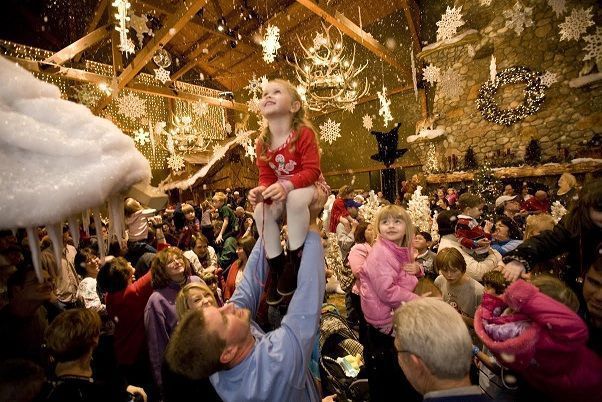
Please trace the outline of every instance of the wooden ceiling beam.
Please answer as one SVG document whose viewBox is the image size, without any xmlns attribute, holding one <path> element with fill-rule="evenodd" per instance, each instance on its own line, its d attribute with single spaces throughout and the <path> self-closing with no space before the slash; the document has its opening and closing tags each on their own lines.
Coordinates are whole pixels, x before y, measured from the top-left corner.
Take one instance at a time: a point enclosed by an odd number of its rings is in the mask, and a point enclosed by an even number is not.
<svg viewBox="0 0 602 402">
<path fill-rule="evenodd" d="M 59 76 L 75 81 L 84 82 L 96 85 L 102 83 L 108 84 L 110 87 L 112 77 L 94 73 L 83 70 L 39 62 L 32 60 L 16 58 L 17 57 L 4 56 L 30 71 L 34 72 Z M 183 92 L 167 87 L 155 87 L 134 82 L 130 82 L 125 88 L 137 92 L 146 93 L 150 95 L 165 97 L 188 101 L 196 101 L 200 100 L 211 105 L 244 112 L 248 112 L 247 105 L 214 97 L 192 94 Z"/>
<path fill-rule="evenodd" d="M 99 1 L 95 9 L 91 19 L 87 26 L 85 33 L 86 35 L 94 31 L 99 24 L 104 14 L 108 4 L 108 0 L 99 0 Z M 74 62 L 79 62 L 83 53 L 78 53 L 74 58 Z"/>
<path fill-rule="evenodd" d="M 377 41 L 370 35 L 342 14 L 337 11 L 332 15 L 329 11 L 310 0 L 295 0 L 320 17 L 328 23 L 335 26 L 345 34 L 362 46 L 372 52 L 399 72 L 405 77 L 411 77 L 411 72 L 408 66 L 405 66 L 400 63 L 390 54 L 388 50 Z"/>
<path fill-rule="evenodd" d="M 109 23 L 93 31 L 81 38 L 55 53 L 54 55 L 46 59 L 45 62 L 55 64 L 61 65 L 68 61 L 100 41 L 109 37 L 113 28 Z"/>
<path fill-rule="evenodd" d="M 156 51 L 161 48 L 171 40 L 189 21 L 196 13 L 201 8 L 206 4 L 208 0 L 184 0 L 181 5 L 174 14 L 170 15 L 163 26 L 137 54 L 131 62 L 117 78 L 117 86 L 110 95 L 106 96 L 100 100 L 94 111 L 98 113 L 107 106 L 116 95 L 136 76 L 152 58 Z"/>
<path fill-rule="evenodd" d="M 399 0 L 405 16 L 412 40 L 413 45 L 415 54 L 418 54 L 421 50 L 420 40 L 419 33 L 419 21 L 416 21 L 414 17 L 413 9 L 417 9 L 417 4 L 416 6 L 415 0 Z"/>
</svg>

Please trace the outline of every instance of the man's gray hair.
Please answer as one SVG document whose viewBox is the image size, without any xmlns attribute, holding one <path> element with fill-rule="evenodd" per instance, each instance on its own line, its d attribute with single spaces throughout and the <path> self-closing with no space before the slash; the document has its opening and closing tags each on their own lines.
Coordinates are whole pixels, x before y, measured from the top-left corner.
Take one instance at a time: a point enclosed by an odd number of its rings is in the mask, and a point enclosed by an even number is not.
<svg viewBox="0 0 602 402">
<path fill-rule="evenodd" d="M 458 312 L 448 304 L 438 299 L 425 297 L 404 304 L 396 310 L 394 319 L 395 335 L 395 345 L 399 351 L 407 351 L 419 357 L 435 377 L 442 379 L 461 379 L 468 374 L 471 362 L 472 341 L 465 323 Z"/>
</svg>

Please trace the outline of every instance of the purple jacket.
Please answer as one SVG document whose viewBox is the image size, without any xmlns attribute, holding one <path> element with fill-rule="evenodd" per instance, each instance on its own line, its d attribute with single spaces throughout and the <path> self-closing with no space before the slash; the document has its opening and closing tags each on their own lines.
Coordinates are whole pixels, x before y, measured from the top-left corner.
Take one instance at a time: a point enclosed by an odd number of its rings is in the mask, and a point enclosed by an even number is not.
<svg viewBox="0 0 602 402">
<path fill-rule="evenodd" d="M 360 273 L 360 288 L 361 306 L 367 322 L 387 334 L 391 334 L 392 326 L 392 316 L 395 309 L 405 302 L 415 299 L 420 297 L 413 293 L 418 281 L 417 277 L 409 274 L 402 268 L 403 264 L 410 262 L 411 250 L 398 246 L 390 241 L 379 238 L 374 244 Z"/>
<path fill-rule="evenodd" d="M 154 378 L 157 383 L 160 387 L 162 383 L 161 370 L 164 351 L 167 345 L 171 334 L 177 323 L 177 318 L 175 302 L 178 293 L 181 288 L 178 284 L 172 282 L 167 287 L 160 289 L 156 289 L 151 295 L 146 305 L 144 313 L 144 322 L 146 331 L 150 362 Z M 200 278 L 196 276 L 190 276 L 187 283 L 200 282 Z"/>
</svg>

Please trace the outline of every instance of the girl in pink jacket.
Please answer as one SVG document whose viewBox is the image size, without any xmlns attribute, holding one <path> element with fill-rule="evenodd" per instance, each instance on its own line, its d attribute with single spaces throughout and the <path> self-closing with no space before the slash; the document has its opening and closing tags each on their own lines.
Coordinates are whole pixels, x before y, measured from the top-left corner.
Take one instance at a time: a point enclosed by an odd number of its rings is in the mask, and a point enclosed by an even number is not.
<svg viewBox="0 0 602 402">
<path fill-rule="evenodd" d="M 532 284 L 519 280 L 508 287 L 502 297 L 485 294 L 482 303 L 475 315 L 474 326 L 478 335 L 500 364 L 518 373 L 531 385 L 555 400 L 602 401 L 602 360 L 594 352 L 587 348 L 588 332 L 585 322 L 572 310 L 564 304 L 551 297 L 564 294 L 547 286 L 545 291 L 551 295 L 549 297 Z"/>
</svg>

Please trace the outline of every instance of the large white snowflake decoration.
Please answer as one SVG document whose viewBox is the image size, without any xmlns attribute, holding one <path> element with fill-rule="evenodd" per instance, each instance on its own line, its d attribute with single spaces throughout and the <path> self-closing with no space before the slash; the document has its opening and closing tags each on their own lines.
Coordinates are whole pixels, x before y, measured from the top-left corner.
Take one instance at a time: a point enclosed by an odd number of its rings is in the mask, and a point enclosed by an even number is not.
<svg viewBox="0 0 602 402">
<path fill-rule="evenodd" d="M 480 5 L 483 6 L 490 6 L 492 2 L 492 0 L 480 0 Z"/>
<path fill-rule="evenodd" d="M 260 43 L 263 48 L 263 58 L 266 63 L 272 63 L 275 59 L 277 51 L 281 47 L 279 42 L 280 34 L 280 29 L 276 26 L 268 25 L 265 35 L 263 39 Z"/>
<path fill-rule="evenodd" d="M 266 76 L 265 75 L 261 77 L 257 78 L 253 73 L 253 78 L 250 80 L 248 85 L 244 87 L 244 88 L 248 90 L 249 94 L 255 97 L 262 94 L 264 86 L 266 85 L 268 81 Z"/>
<path fill-rule="evenodd" d="M 357 102 L 348 102 L 350 103 L 346 103 L 343 107 L 343 111 L 344 110 L 348 112 L 353 113 L 357 104 Z"/>
<path fill-rule="evenodd" d="M 592 7 L 586 9 L 582 8 L 578 9 L 577 8 L 573 9 L 570 15 L 566 17 L 563 23 L 559 24 L 560 32 L 560 40 L 570 40 L 572 39 L 577 40 L 586 32 L 588 27 L 594 25 L 592 11 Z"/>
<path fill-rule="evenodd" d="M 340 123 L 333 121 L 329 118 L 324 124 L 320 125 L 320 138 L 325 141 L 331 144 L 335 141 L 341 136 L 340 131 Z"/>
<path fill-rule="evenodd" d="M 379 115 L 383 117 L 384 125 L 386 128 L 390 122 L 394 120 L 391 113 L 390 108 L 391 101 L 387 97 L 386 92 L 387 88 L 383 86 L 382 92 L 377 92 L 380 104 Z"/>
<path fill-rule="evenodd" d="M 254 161 L 256 157 L 256 153 L 255 146 L 253 140 L 249 139 L 248 139 L 242 144 L 245 150 L 246 156 L 250 158 L 252 162 L 253 161 Z"/>
<path fill-rule="evenodd" d="M 201 117 L 208 113 L 209 109 L 209 105 L 201 100 L 199 100 L 191 104 L 192 111 L 196 116 Z"/>
<path fill-rule="evenodd" d="M 260 112 L 260 100 L 258 97 L 254 97 L 247 101 L 247 106 L 249 111 L 253 113 L 259 114 Z"/>
<path fill-rule="evenodd" d="M 503 14 L 506 19 L 505 27 L 511 29 L 515 31 L 517 35 L 520 35 L 524 29 L 524 28 L 533 26 L 533 22 L 532 15 L 533 7 L 525 7 L 519 2 L 517 2 L 512 9 L 503 10 Z"/>
<path fill-rule="evenodd" d="M 371 116 L 367 114 L 362 117 L 362 123 L 364 128 L 369 131 L 372 129 L 373 125 L 373 121 L 372 116 Z"/>
<path fill-rule="evenodd" d="M 142 146 L 146 144 L 151 142 L 150 135 L 150 133 L 141 128 L 140 128 L 134 132 L 134 141 Z"/>
<path fill-rule="evenodd" d="M 437 33 L 437 41 L 445 40 L 446 39 L 450 39 L 456 35 L 458 28 L 462 26 L 465 22 L 462 18 L 461 9 L 462 11 L 462 6 L 457 8 L 455 7 L 451 8 L 447 5 L 446 13 L 442 15 L 442 19 L 435 24 L 438 26 Z"/>
<path fill-rule="evenodd" d="M 117 112 L 122 115 L 130 119 L 135 120 L 140 118 L 146 115 L 146 104 L 144 100 L 138 96 L 132 93 L 128 93 L 117 98 Z"/>
<path fill-rule="evenodd" d="M 140 17 L 130 12 L 130 20 L 128 26 L 135 30 L 136 34 L 140 47 L 144 46 L 143 45 L 144 33 L 150 36 L 154 35 L 152 30 L 147 25 L 148 21 L 148 17 L 143 13 Z"/>
<path fill-rule="evenodd" d="M 169 168 L 174 171 L 179 171 L 183 169 L 184 167 L 184 160 L 181 156 L 174 153 L 167 158 L 167 163 Z"/>
<path fill-rule="evenodd" d="M 547 0 L 547 3 L 552 9 L 556 15 L 556 17 L 560 17 L 562 15 L 566 12 L 566 0 Z"/>
<path fill-rule="evenodd" d="M 408 203 L 407 211 L 415 227 L 418 227 L 422 231 L 430 231 L 431 227 L 431 214 L 428 196 L 421 194 L 422 186 L 417 186 L 417 187 Z"/>
<path fill-rule="evenodd" d="M 551 206 L 551 214 L 554 219 L 556 225 L 567 212 L 566 208 L 559 202 L 561 201 L 555 201 Z"/>
<path fill-rule="evenodd" d="M 596 33 L 591 35 L 584 36 L 584 40 L 587 44 L 583 50 L 588 53 L 584 56 L 584 61 L 590 60 L 594 60 L 599 66 L 602 66 L 602 27 L 596 27 Z"/>
<path fill-rule="evenodd" d="M 440 68 L 433 65 L 434 64 L 429 64 L 427 67 L 423 68 L 423 79 L 432 85 L 439 81 L 441 77 Z"/>
<path fill-rule="evenodd" d="M 80 103 L 91 108 L 100 100 L 100 94 L 94 85 L 84 85 L 75 89 L 76 93 L 75 92 L 75 97 L 79 103 Z"/>
<path fill-rule="evenodd" d="M 231 134 L 232 132 L 232 125 L 228 122 L 224 125 L 224 129 L 227 134 Z"/>
<path fill-rule="evenodd" d="M 551 87 L 550 86 L 558 81 L 557 75 L 558 74 L 547 71 L 545 73 L 540 76 L 540 80 L 541 84 L 547 87 Z"/>
<path fill-rule="evenodd" d="M 451 68 L 450 68 L 442 74 L 439 83 L 439 89 L 444 96 L 451 99 L 459 96 L 463 91 L 463 82 L 460 75 Z"/>
<path fill-rule="evenodd" d="M 158 80 L 164 84 L 168 81 L 170 81 L 171 80 L 169 71 L 161 67 L 157 68 L 159 69 L 154 69 L 155 77 Z"/>
</svg>

